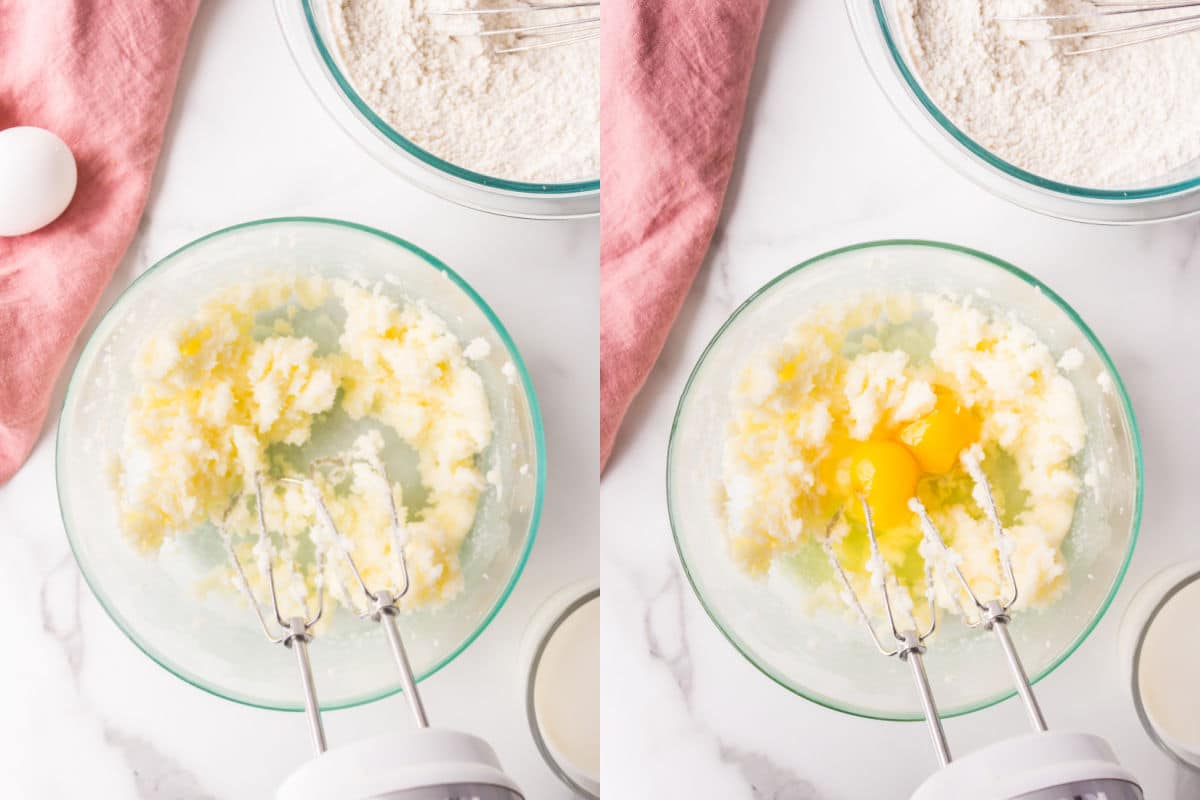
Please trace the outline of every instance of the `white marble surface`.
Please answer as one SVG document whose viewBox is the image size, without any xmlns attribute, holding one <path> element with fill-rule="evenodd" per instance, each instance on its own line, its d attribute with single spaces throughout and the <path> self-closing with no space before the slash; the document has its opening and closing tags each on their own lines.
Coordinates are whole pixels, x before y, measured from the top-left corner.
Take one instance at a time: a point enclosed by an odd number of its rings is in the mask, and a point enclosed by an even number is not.
<svg viewBox="0 0 1200 800">
<path fill-rule="evenodd" d="M 598 226 L 595 222 L 558 224 L 513 221 L 466 210 L 426 195 L 376 165 L 327 117 L 294 69 L 268 2 L 206 0 L 196 22 L 153 191 L 143 224 L 100 307 L 105 309 L 135 276 L 176 247 L 222 226 L 250 219 L 291 214 L 331 216 L 363 222 L 409 238 L 451 264 L 486 298 L 508 327 L 530 366 L 545 416 L 550 466 L 545 513 L 531 560 L 507 605 L 480 638 L 450 666 L 422 685 L 434 722 L 482 734 L 532 799 L 570 797 L 541 762 L 528 735 L 516 688 L 517 646 L 527 618 L 543 599 L 564 583 L 597 573 L 597 276 Z M 247 708 L 199 692 L 148 661 L 114 626 L 84 586 L 68 549 L 54 496 L 52 419 L 29 463 L 0 492 L 0 598 L 5 608 L 0 647 L 0 797 L 38 800 L 77 797 L 260 800 L 311 751 L 302 717 Z M 407 712 L 397 699 L 326 716 L 330 741 L 335 744 L 408 722 Z M 59 380 L 57 407 L 67 375 Z"/>
<path fill-rule="evenodd" d="M 1146 502 L 1141 542 L 1115 606 L 1076 654 L 1038 687 L 1051 726 L 1094 731 L 1110 740 L 1122 761 L 1140 776 L 1151 800 L 1200 799 L 1200 777 L 1183 775 L 1145 737 L 1120 682 L 1115 639 L 1123 609 L 1133 591 L 1157 570 L 1176 560 L 1200 555 L 1200 540 L 1194 534 L 1197 496 L 1191 480 L 1199 439 L 1193 410 L 1200 401 L 1200 380 L 1194 367 L 1200 321 L 1200 220 L 1120 231 L 1060 222 L 1012 207 L 959 178 L 901 126 L 862 64 L 840 2 L 775 1 L 769 11 L 737 170 L 713 249 L 651 379 L 633 406 L 601 486 L 604 662 L 604 777 L 610 796 L 630 800 L 663 797 L 853 800 L 905 798 L 935 764 L 925 732 L 917 725 L 863 721 L 820 708 L 777 687 L 742 659 L 708 620 L 681 573 L 667 522 L 664 494 L 665 454 L 671 419 L 685 379 L 704 346 L 733 308 L 773 275 L 811 256 L 844 244 L 882 238 L 917 237 L 952 241 L 983 249 L 1031 270 L 1072 303 L 1107 345 L 1133 396 L 1145 444 Z M 962 753 L 1026 725 L 1018 704 L 1013 701 L 947 725 L 954 747 Z"/>
</svg>

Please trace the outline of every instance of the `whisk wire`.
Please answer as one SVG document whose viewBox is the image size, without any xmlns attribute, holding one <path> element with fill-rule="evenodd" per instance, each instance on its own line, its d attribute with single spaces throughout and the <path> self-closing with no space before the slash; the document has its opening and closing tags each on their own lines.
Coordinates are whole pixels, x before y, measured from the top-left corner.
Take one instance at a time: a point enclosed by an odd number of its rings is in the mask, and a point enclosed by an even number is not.
<svg viewBox="0 0 1200 800">
<path fill-rule="evenodd" d="M 871 555 L 868 568 L 880 588 L 891 632 L 897 643 L 895 647 L 885 647 L 876 631 L 875 626 L 854 589 L 832 546 L 832 532 L 840 522 L 841 512 L 837 513 L 828 525 L 822 545 L 829 560 L 844 587 L 846 600 L 862 620 L 878 650 L 885 656 L 895 656 L 909 664 L 918 692 L 927 727 L 939 764 L 944 766 L 950 763 L 952 756 L 923 659 L 926 648 L 924 642 L 936 629 L 936 609 L 932 588 L 932 573 L 926 568 L 927 594 L 930 616 L 929 628 L 921 632 L 915 618 L 911 619 L 912 627 L 901 629 L 897 622 L 887 583 L 887 569 L 880 550 L 869 505 L 865 498 L 861 498 Z"/>
<path fill-rule="evenodd" d="M 1110 3 L 1092 2 L 1090 10 L 1061 13 L 1003 16 L 993 17 L 995 21 L 1003 23 L 1069 22 L 1111 18 L 1129 15 L 1159 15 L 1143 21 L 1104 27 L 1091 27 L 1081 30 L 1052 33 L 1036 38 L 1041 41 L 1076 41 L 1086 43 L 1119 37 L 1128 37 L 1117 41 L 1065 51 L 1065 55 L 1081 55 L 1103 52 L 1159 40 L 1200 30 L 1200 14 L 1162 15 L 1166 12 L 1200 9 L 1200 0 L 1163 0 L 1159 2 L 1130 2 Z M 1135 35 L 1148 31 L 1146 36 Z"/>
<path fill-rule="evenodd" d="M 887 584 L 887 565 L 883 558 L 869 505 L 865 499 L 861 499 L 870 551 L 868 569 L 872 574 L 872 581 L 878 586 L 883 600 L 888 629 L 895 640 L 902 644 L 915 638 L 916 642 L 922 643 L 936 631 L 936 604 L 932 589 L 932 573 L 926 568 L 926 591 L 929 608 L 929 624 L 923 631 L 914 616 L 910 614 L 909 625 L 901 624 Z M 828 524 L 822 547 L 844 590 L 845 599 L 866 626 L 877 648 L 884 655 L 905 657 L 905 647 L 890 648 L 881 640 L 872 621 L 833 548 L 833 531 L 840 524 L 842 516 L 840 510 Z"/>
<path fill-rule="evenodd" d="M 1044 38 L 1049 41 L 1087 39 L 1126 34 L 1184 24 L 1200 21 L 1200 14 L 1175 17 L 1169 21 L 1157 20 L 1112 27 L 1060 33 L 1050 35 Z M 1164 35 L 1172 35 L 1173 31 L 1163 31 Z"/>
<path fill-rule="evenodd" d="M 512 34 L 526 34 L 544 31 L 551 31 L 563 28 L 578 28 L 585 27 L 590 28 L 598 26 L 600 19 L 598 16 L 585 18 L 518 27 L 482 30 L 477 35 L 481 37 L 489 37 Z"/>
<path fill-rule="evenodd" d="M 1076 49 L 1067 53 L 1069 55 L 1083 55 L 1108 51 L 1128 46 L 1160 40 L 1182 34 L 1200 31 L 1200 22 L 1193 25 L 1162 31 L 1152 35 L 1126 41 L 1087 48 Z"/>
<path fill-rule="evenodd" d="M 986 606 L 975 593 L 959 566 L 957 560 L 951 557 L 951 552 L 922 502 L 914 497 L 909 500 L 909 508 L 917 515 L 924 538 L 934 546 L 944 557 L 944 563 L 948 565 L 951 572 L 955 577 L 971 603 L 982 615 L 975 617 L 966 617 L 967 624 L 971 627 L 977 627 L 983 624 L 982 612 L 986 611 Z"/>
<path fill-rule="evenodd" d="M 872 571 L 872 578 L 879 582 L 889 626 L 894 637 L 899 641 L 903 641 L 903 635 L 898 628 L 890 593 L 887 586 L 887 578 L 886 563 L 882 557 L 874 527 L 873 519 L 869 504 L 863 497 L 860 501 L 863 509 L 870 552 L 869 571 Z"/>
<path fill-rule="evenodd" d="M 555 2 L 535 3 L 497 8 L 477 8 L 455 9 L 427 10 L 427 14 L 437 16 L 457 16 L 480 15 L 512 14 L 541 11 L 574 9 L 596 7 L 601 4 L 596 0 L 578 0 L 573 2 Z"/>
<path fill-rule="evenodd" d="M 317 548 L 315 556 L 315 581 L 317 585 L 317 610 L 313 616 L 305 620 L 305 627 L 311 627 L 321 620 L 324 612 L 324 593 L 323 589 L 325 552 L 322 548 Z M 260 535 L 265 538 L 270 538 L 263 521 L 263 506 L 261 492 L 260 476 L 256 475 L 256 491 L 258 495 L 258 509 L 260 524 Z M 275 590 L 273 568 L 269 561 L 268 566 L 268 574 L 270 578 L 272 597 L 277 617 L 280 617 L 277 592 Z M 288 483 L 304 487 L 304 481 L 299 479 L 284 477 L 277 480 L 282 483 Z"/>
<path fill-rule="evenodd" d="M 310 476 L 303 481 L 306 489 L 317 510 L 319 518 L 334 542 L 338 550 L 346 560 L 357 584 L 369 603 L 377 603 L 379 593 L 368 586 L 350 550 L 339 531 L 313 478 L 318 470 L 329 465 L 348 467 L 358 464 L 368 467 L 378 479 L 389 514 L 389 528 L 402 582 L 396 587 L 386 589 L 389 595 L 395 602 L 404 597 L 409 590 L 411 583 L 406 557 L 407 540 L 391 488 L 391 482 L 384 465 L 372 460 L 357 458 L 339 459 L 327 458 L 314 461 L 310 468 Z M 371 616 L 375 611 L 366 611 L 359 616 Z"/>
<path fill-rule="evenodd" d="M 314 749 L 319 755 L 327 750 L 327 743 L 307 646 L 312 640 L 311 628 L 323 617 L 324 607 L 323 577 L 324 555 L 319 549 L 316 555 L 316 572 L 317 610 L 309 616 L 306 607 L 297 615 L 285 619 L 280 606 L 273 562 L 275 553 L 265 519 L 263 481 L 261 472 L 255 472 L 254 489 L 258 527 L 258 539 L 254 548 L 261 570 L 266 575 L 271 599 L 271 607 L 279 632 L 272 631 L 258 601 L 250 587 L 245 571 L 237 555 L 228 526 L 229 515 L 243 499 L 243 494 L 236 495 L 222 519 L 219 530 L 223 545 L 236 573 L 236 582 L 248 599 L 264 635 L 270 643 L 283 645 L 294 652 L 304 700 L 304 707 Z M 282 478 L 281 481 L 296 483 L 296 479 Z"/>
<path fill-rule="evenodd" d="M 284 619 L 280 609 L 274 571 L 274 551 L 265 520 L 264 501 L 264 496 L 261 473 L 256 472 L 254 479 L 259 538 L 254 549 L 259 560 L 260 566 L 265 572 L 267 577 L 272 610 L 276 621 L 280 626 L 286 628 L 288 623 Z"/>
<path fill-rule="evenodd" d="M 839 577 L 846 601 L 857 614 L 866 627 L 875 645 L 882 654 L 888 657 L 898 655 L 898 648 L 889 648 L 883 644 L 876 631 L 874 625 L 853 588 L 845 571 L 833 550 L 831 542 L 832 532 L 841 520 L 841 512 L 838 512 L 828 525 L 825 537 L 822 542 L 823 549 L 835 573 Z"/>
<path fill-rule="evenodd" d="M 570 44 L 596 40 L 600 38 L 600 33 L 596 33 L 573 37 L 566 39 L 561 39 L 539 42 L 535 44 L 517 46 L 503 49 L 499 49 L 495 52 L 501 54 L 516 53 L 550 48 Z"/>
<path fill-rule="evenodd" d="M 970 449 L 962 454 L 961 461 L 972 479 L 975 489 L 973 495 L 987 517 L 993 529 L 994 544 L 1009 591 L 1007 599 L 1001 594 L 997 599 L 1004 611 L 1009 610 L 1019 599 L 1019 586 L 1012 563 L 1011 552 L 1011 541 L 1002 523 L 989 482 L 983 470 L 977 453 Z"/>
<path fill-rule="evenodd" d="M 1010 22 L 1030 22 L 1083 20 L 1101 17 L 1150 13 L 1155 11 L 1184 10 L 1200 6 L 1198 0 L 1174 0 L 1170 2 L 1138 2 L 1108 3 L 1092 2 L 1093 9 L 1089 11 L 1065 13 L 1006 16 L 994 16 L 995 21 Z"/>
<path fill-rule="evenodd" d="M 223 546 L 235 570 L 237 585 L 250 602 L 265 636 L 274 643 L 288 644 L 289 632 L 297 619 L 305 630 L 317 624 L 324 614 L 324 595 L 321 577 L 324 560 L 324 552 L 318 551 L 316 555 L 317 590 L 316 595 L 316 610 L 310 614 L 306 608 L 296 617 L 285 617 L 280 603 L 274 565 L 275 552 L 265 518 L 263 480 L 261 472 L 254 475 L 254 491 L 258 529 L 254 550 L 261 571 L 266 577 L 270 599 L 270 609 L 275 623 L 284 633 L 273 632 L 259 602 L 250 587 L 248 577 L 234 546 L 231 532 L 228 528 L 228 517 L 245 496 L 240 493 L 229 506 L 219 527 Z M 297 482 L 292 479 L 280 478 L 280 482 Z"/>
<path fill-rule="evenodd" d="M 969 627 L 982 627 L 995 633 L 1013 680 L 1015 689 L 1021 698 L 1032 726 L 1036 731 L 1047 731 L 1047 723 L 1032 689 L 1031 682 L 1013 642 L 1007 625 L 1011 620 L 1009 613 L 1018 596 L 1018 585 L 1012 563 L 1009 539 L 1000 519 L 989 482 L 976 452 L 969 450 L 960 457 L 974 484 L 973 496 L 993 527 L 994 546 L 1001 569 L 1002 583 L 1008 583 L 1007 594 L 1002 586 L 996 599 L 983 600 L 976 593 L 958 565 L 958 560 L 950 549 L 922 503 L 914 497 L 909 502 L 909 507 L 918 517 L 925 540 L 937 548 L 978 611 L 978 616 L 965 618 Z"/>
<path fill-rule="evenodd" d="M 257 618 L 265 637 L 273 643 L 283 643 L 284 636 L 273 633 L 256 598 L 250 588 L 248 579 L 240 560 L 237 556 L 232 541 L 232 537 L 226 527 L 228 516 L 243 496 L 240 493 L 227 511 L 220 527 L 221 540 L 227 555 L 235 569 L 235 583 L 247 598 Z"/>
<path fill-rule="evenodd" d="M 572 0 L 567 2 L 548 2 L 496 7 L 447 9 L 425 11 L 429 16 L 454 17 L 487 17 L 501 14 L 516 15 L 535 15 L 539 12 L 576 9 L 596 9 L 596 15 L 578 17 L 550 22 L 534 22 L 501 28 L 479 30 L 466 34 L 484 39 L 510 35 L 516 42 L 493 51 L 499 54 L 510 54 L 540 50 L 597 40 L 600 36 L 600 0 Z M 536 40 L 531 43 L 524 43 L 531 39 Z"/>
<path fill-rule="evenodd" d="M 379 622 L 384 631 L 400 676 L 402 688 L 418 727 L 425 728 L 429 727 L 428 717 L 416 685 L 416 680 L 396 620 L 400 612 L 397 602 L 408 593 L 411 585 L 405 553 L 406 542 L 387 471 L 383 464 L 373 460 L 351 458 L 347 459 L 324 459 L 314 462 L 310 469 L 310 475 L 304 482 L 318 510 L 320 520 L 346 560 L 362 592 L 368 600 L 368 608 L 359 612 L 359 616 Z M 388 505 L 391 533 L 402 576 L 402 584 L 395 589 L 371 589 L 367 584 L 349 549 L 344 542 L 314 480 L 317 470 L 330 463 L 348 467 L 358 463 L 367 466 L 378 478 Z"/>
</svg>

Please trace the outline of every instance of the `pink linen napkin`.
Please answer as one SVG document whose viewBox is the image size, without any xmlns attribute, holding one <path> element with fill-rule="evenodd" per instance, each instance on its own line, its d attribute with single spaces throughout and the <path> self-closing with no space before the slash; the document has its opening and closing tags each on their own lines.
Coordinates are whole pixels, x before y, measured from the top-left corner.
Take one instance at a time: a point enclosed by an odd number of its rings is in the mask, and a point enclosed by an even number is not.
<svg viewBox="0 0 1200 800">
<path fill-rule="evenodd" d="M 601 50 L 601 145 L 602 149 L 601 274 L 601 465 L 608 461 L 620 423 L 655 362 L 707 250 L 717 221 L 732 167 L 766 0 L 626 0 L 606 5 Z"/>
<path fill-rule="evenodd" d="M 73 151 L 78 165 L 78 191 L 65 213 L 49 226 L 26 236 L 0 239 L 0 484 L 8 480 L 29 455 L 45 420 L 54 383 L 75 340 L 132 239 L 146 201 L 190 27 L 200 0 L 0 0 L 0 129 L 22 125 L 44 127 L 61 137 Z"/>
</svg>

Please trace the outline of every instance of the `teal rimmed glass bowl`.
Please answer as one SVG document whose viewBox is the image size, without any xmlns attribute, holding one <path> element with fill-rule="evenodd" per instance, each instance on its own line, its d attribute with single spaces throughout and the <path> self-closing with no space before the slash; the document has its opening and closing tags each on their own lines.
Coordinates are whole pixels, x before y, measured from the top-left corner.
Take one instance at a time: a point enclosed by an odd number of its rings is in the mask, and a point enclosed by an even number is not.
<svg viewBox="0 0 1200 800">
<path fill-rule="evenodd" d="M 1106 224 L 1133 224 L 1164 221 L 1200 213 L 1200 159 L 1143 184 L 1120 188 L 1102 189 L 1071 185 L 1044 178 L 1006 162 L 975 141 L 944 115 L 921 85 L 908 60 L 896 20 L 893 0 L 844 0 L 858 45 L 871 73 L 893 107 L 914 132 L 946 163 L 985 189 L 1017 205 L 1055 217 L 1076 221 Z"/>
<path fill-rule="evenodd" d="M 303 708 L 293 654 L 265 640 L 252 611 L 234 591 L 199 592 L 196 581 L 222 556 L 211 529 L 182 537 L 179 545 L 157 557 L 135 552 L 120 532 L 106 465 L 121 440 L 128 399 L 135 386 L 130 366 L 146 332 L 191 314 L 215 289 L 283 272 L 360 278 L 396 298 L 425 302 L 464 342 L 480 337 L 490 344 L 491 354 L 472 364 L 482 376 L 495 424 L 493 442 L 481 458 L 499 470 L 502 492 L 488 490 L 481 499 L 475 523 L 461 551 L 466 588 L 445 606 L 403 615 L 401 628 L 415 672 L 422 680 L 450 662 L 480 634 L 503 605 L 520 576 L 533 543 L 542 507 L 545 451 L 541 418 L 530 377 L 514 344 L 496 315 L 463 279 L 431 255 L 396 236 L 347 222 L 312 218 L 278 218 L 245 223 L 209 234 L 168 255 L 140 276 L 107 311 L 84 348 L 70 380 L 58 429 L 56 466 L 59 501 L 69 542 L 88 585 L 119 628 L 149 657 L 183 680 L 221 697 L 254 706 L 284 710 Z M 322 708 L 348 707 L 378 699 L 399 690 L 394 664 L 379 628 L 339 610 L 310 648 Z M 412 456 L 386 452 L 394 477 L 416 473 L 390 460 Z"/>
<path fill-rule="evenodd" d="M 542 219 L 564 219 L 598 216 L 600 205 L 600 179 L 558 184 L 515 182 L 484 175 L 447 162 L 413 143 L 385 122 L 357 93 L 340 65 L 333 42 L 325 0 L 275 0 L 276 14 L 291 54 L 310 88 L 337 123 L 362 147 L 385 166 L 421 188 L 464 206 L 506 216 Z"/>
<path fill-rule="evenodd" d="M 1033 330 L 1056 354 L 1073 347 L 1083 355 L 1083 365 L 1067 374 L 1075 386 L 1088 428 L 1088 443 L 1078 462 L 1081 474 L 1092 468 L 1103 477 L 1096 489 L 1082 492 L 1064 549 L 1070 586 L 1061 599 L 1043 609 L 1017 611 L 1011 629 L 1030 676 L 1039 681 L 1073 653 L 1105 614 L 1124 575 L 1136 541 L 1142 502 L 1142 456 L 1133 410 L 1117 371 L 1094 334 L 1064 301 L 1030 275 L 992 256 L 952 245 L 920 241 L 884 241 L 856 245 L 820 255 L 781 274 L 740 306 L 711 341 L 691 374 L 678 406 L 669 444 L 667 482 L 669 515 L 679 556 L 698 598 L 723 635 L 758 669 L 784 687 L 823 706 L 864 717 L 898 720 L 921 719 L 919 700 L 907 667 L 878 653 L 860 622 L 841 608 L 801 610 L 808 589 L 797 581 L 770 582 L 749 577 L 731 559 L 714 495 L 720 480 L 724 432 L 730 414 L 729 391 L 744 362 L 765 342 L 778 341 L 809 308 L 874 291 L 948 292 L 971 297 L 977 306 L 1012 315 Z M 933 687 L 944 717 L 971 713 L 1013 695 L 1004 660 L 991 635 L 944 616 L 926 659 Z"/>
</svg>

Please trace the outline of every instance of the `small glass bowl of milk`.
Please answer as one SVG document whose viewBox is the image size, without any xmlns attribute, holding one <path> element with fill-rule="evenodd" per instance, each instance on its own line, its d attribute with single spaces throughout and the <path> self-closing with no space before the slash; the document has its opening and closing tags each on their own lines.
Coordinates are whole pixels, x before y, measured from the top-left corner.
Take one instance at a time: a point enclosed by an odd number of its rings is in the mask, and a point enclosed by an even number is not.
<svg viewBox="0 0 1200 800">
<path fill-rule="evenodd" d="M 1200 771 L 1200 635 L 1200 560 L 1175 565 L 1155 575 L 1135 594 L 1122 621 L 1119 636 L 1120 655 L 1137 714 L 1148 734 L 1162 750 L 1186 766 Z"/>
<path fill-rule="evenodd" d="M 600 683 L 599 670 L 600 620 L 600 589 L 598 580 L 592 579 L 568 585 L 551 596 L 534 615 L 524 635 L 521 651 L 525 706 L 532 737 L 545 762 L 558 778 L 579 796 L 591 800 L 598 800 L 600 793 Z"/>
</svg>

